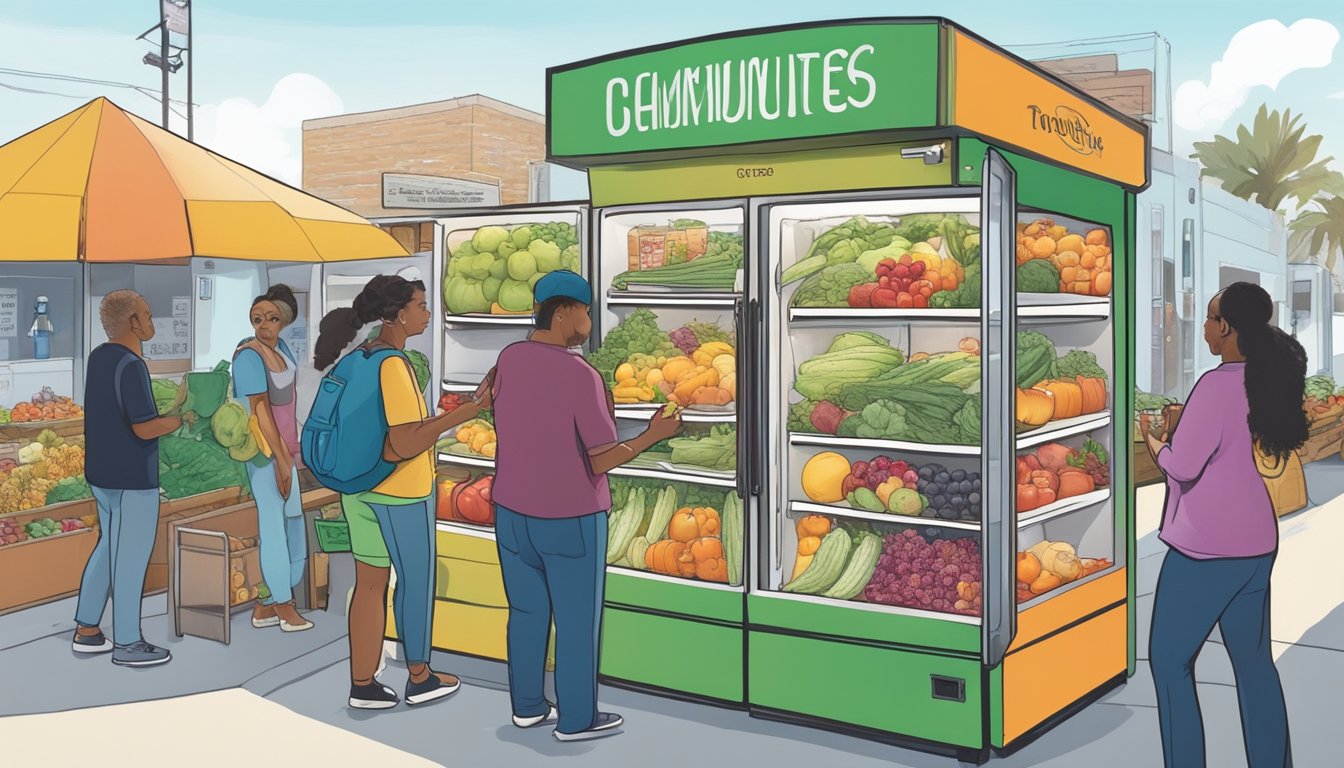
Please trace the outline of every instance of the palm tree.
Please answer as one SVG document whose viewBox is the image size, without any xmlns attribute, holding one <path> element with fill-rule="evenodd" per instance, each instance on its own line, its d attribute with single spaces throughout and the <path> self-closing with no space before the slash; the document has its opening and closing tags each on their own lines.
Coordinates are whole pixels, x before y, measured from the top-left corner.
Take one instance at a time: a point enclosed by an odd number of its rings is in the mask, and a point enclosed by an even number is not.
<svg viewBox="0 0 1344 768">
<path fill-rule="evenodd" d="M 1244 124 L 1238 126 L 1235 140 L 1218 134 L 1210 142 L 1196 142 L 1193 157 L 1201 162 L 1205 174 L 1221 179 L 1223 188 L 1238 197 L 1256 202 L 1271 210 L 1279 210 L 1286 200 L 1293 199 L 1302 207 L 1323 191 L 1344 193 L 1344 176 L 1328 167 L 1333 157 L 1316 160 L 1322 135 L 1303 136 L 1307 126 L 1298 124 L 1302 116 L 1293 116 L 1289 110 L 1272 112 L 1262 103 L 1249 130 Z"/>
<path fill-rule="evenodd" d="M 1304 210 L 1288 225 L 1291 232 L 1290 253 L 1294 253 L 1294 260 L 1307 262 L 1320 261 L 1333 275 L 1340 254 L 1344 252 L 1344 198 L 1336 196 L 1315 198 L 1310 204 L 1316 208 Z"/>
</svg>

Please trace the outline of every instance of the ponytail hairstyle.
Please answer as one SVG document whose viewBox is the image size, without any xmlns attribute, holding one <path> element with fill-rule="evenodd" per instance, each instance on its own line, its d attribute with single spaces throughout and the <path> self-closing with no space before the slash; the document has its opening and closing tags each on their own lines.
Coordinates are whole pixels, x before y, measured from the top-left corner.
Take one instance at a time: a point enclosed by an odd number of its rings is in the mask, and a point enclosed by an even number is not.
<svg viewBox="0 0 1344 768">
<path fill-rule="evenodd" d="M 319 334 L 314 347 L 314 365 L 317 370 L 324 370 L 334 363 L 341 353 L 354 339 L 361 328 L 369 323 L 379 320 L 390 322 L 396 320 L 399 312 L 409 304 L 415 291 L 425 292 L 425 285 L 421 280 L 409 281 L 397 275 L 380 275 L 371 279 L 356 297 L 350 307 L 340 307 L 326 314 L 319 323 Z"/>
<path fill-rule="evenodd" d="M 280 313 L 282 326 L 287 326 L 294 322 L 298 314 L 298 307 L 297 300 L 293 291 L 290 287 L 282 283 L 273 285 L 263 294 L 255 298 L 251 305 L 253 309 L 258 303 L 269 302 L 275 305 Z"/>
<path fill-rule="evenodd" d="M 1270 323 L 1274 305 L 1268 293 L 1260 286 L 1245 282 L 1238 282 L 1229 286 L 1220 294 L 1219 313 L 1238 334 L 1238 347 L 1246 358 L 1245 387 L 1249 405 L 1248 423 L 1252 438 L 1264 453 L 1284 460 L 1305 443 L 1308 433 L 1308 423 L 1302 407 L 1306 372 L 1306 352 L 1296 339 Z"/>
</svg>

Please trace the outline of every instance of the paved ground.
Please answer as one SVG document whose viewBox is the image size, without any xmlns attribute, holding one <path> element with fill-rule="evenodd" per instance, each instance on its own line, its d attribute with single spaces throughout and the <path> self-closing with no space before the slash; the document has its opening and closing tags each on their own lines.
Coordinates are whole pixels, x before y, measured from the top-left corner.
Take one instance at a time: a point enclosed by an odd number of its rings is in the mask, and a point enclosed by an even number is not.
<svg viewBox="0 0 1344 768">
<path fill-rule="evenodd" d="M 110 734 L 101 743 L 125 745 L 135 760 L 109 760 L 110 765 L 234 765 L 241 760 L 260 766 L 296 764 L 369 765 L 533 766 L 580 760 L 592 765 L 657 767 L 720 763 L 743 758 L 771 766 L 949 766 L 953 761 L 820 731 L 755 720 L 742 713 L 662 699 L 619 689 L 603 689 L 603 705 L 627 717 L 623 735 L 580 745 L 559 745 L 546 730 L 520 731 L 509 725 L 505 670 L 498 664 L 443 655 L 434 666 L 460 673 L 468 684 L 457 696 L 426 709 L 355 713 L 342 704 L 347 685 L 346 648 L 339 611 L 316 615 L 317 630 L 277 639 L 246 626 L 246 615 L 237 616 L 232 647 L 188 638 L 169 645 L 179 657 L 169 675 L 115 669 L 97 660 L 72 660 L 68 647 L 68 605 L 61 604 L 0 619 L 1 714 L 44 712 L 52 714 L 0 719 L 0 761 L 7 765 L 73 766 L 87 755 L 88 737 L 102 730 L 131 730 L 135 743 Z M 1296 765 L 1339 766 L 1337 680 L 1344 680 L 1344 520 L 1344 465 L 1335 459 L 1308 466 L 1312 497 L 1331 500 L 1281 521 L 1281 551 L 1274 577 L 1273 638 L 1290 710 Z M 993 762 L 1006 768 L 1033 766 L 1153 766 L 1161 764 L 1152 684 L 1145 661 L 1129 683 L 1012 756 Z M 1225 652 L 1212 642 L 1196 666 L 1209 743 L 1209 766 L 1244 767 L 1235 687 Z M 1154 487 L 1139 491 L 1139 652 L 1146 658 L 1148 612 L 1164 549 L 1155 534 L 1162 491 Z M 216 692 L 148 704 L 66 711 L 75 707 L 185 695 L 204 691 Z M 156 641 L 167 634 L 161 603 L 146 623 L 146 635 Z M 406 673 L 393 662 L 383 678 L 399 687 Z M 155 723 L 155 738 L 146 741 L 137 723 Z M 251 733 L 276 746 L 258 750 L 243 745 L 259 742 Z M 81 739 L 60 738 L 71 731 L 85 734 Z"/>
</svg>

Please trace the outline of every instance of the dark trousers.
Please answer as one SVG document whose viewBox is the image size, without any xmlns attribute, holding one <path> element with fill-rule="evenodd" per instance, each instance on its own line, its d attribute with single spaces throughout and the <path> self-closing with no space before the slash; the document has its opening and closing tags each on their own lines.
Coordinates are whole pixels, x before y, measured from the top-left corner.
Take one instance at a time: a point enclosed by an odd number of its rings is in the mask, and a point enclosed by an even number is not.
<svg viewBox="0 0 1344 768">
<path fill-rule="evenodd" d="M 557 730 L 568 734 L 583 731 L 595 724 L 597 712 L 597 677 L 602 610 L 605 582 L 608 517 L 605 512 L 574 518 L 549 519 L 526 516 L 497 505 L 495 527 L 503 579 L 509 606 L 507 638 L 509 682 L 513 714 L 523 718 L 544 715 L 549 709 L 544 697 L 545 662 L 552 618 L 556 629 L 555 658 L 556 704 L 559 715 Z"/>
<path fill-rule="evenodd" d="M 1196 658 L 1217 623 L 1235 675 L 1248 768 L 1291 768 L 1291 758 L 1286 708 L 1280 680 L 1273 660 L 1270 633 L 1270 576 L 1276 553 L 1253 558 L 1193 559 L 1172 548 L 1164 558 L 1155 594 L 1150 641 L 1150 662 L 1155 685 L 1165 765 L 1169 768 L 1201 768 L 1206 765 L 1204 731 L 1194 675 Z"/>
</svg>

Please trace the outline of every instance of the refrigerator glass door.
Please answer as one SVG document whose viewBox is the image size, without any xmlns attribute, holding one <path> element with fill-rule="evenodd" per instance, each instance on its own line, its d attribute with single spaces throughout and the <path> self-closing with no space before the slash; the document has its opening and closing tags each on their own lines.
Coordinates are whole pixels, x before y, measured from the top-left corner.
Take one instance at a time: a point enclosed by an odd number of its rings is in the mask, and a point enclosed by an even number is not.
<svg viewBox="0 0 1344 768">
<path fill-rule="evenodd" d="M 780 200 L 764 204 L 760 220 L 766 264 L 763 286 L 764 350 L 762 401 L 765 453 L 760 503 L 767 531 L 757 539 L 761 549 L 755 589 L 773 598 L 977 624 L 983 603 L 980 522 L 982 505 L 981 429 L 980 224 L 981 202 L 973 190 L 938 190 L 919 197 L 892 192 L 807 201 Z"/>
<path fill-rule="evenodd" d="M 982 340 L 983 446 L 980 471 L 986 487 L 981 549 L 983 556 L 983 582 L 986 586 L 985 609 L 982 626 L 982 659 L 988 667 L 1000 663 L 1016 632 L 1015 587 L 1010 575 L 1015 562 L 1016 538 L 1012 501 L 1016 490 L 1014 469 L 1016 412 L 1014 374 L 1016 318 L 1016 272 L 1014 263 L 1013 214 L 1015 207 L 1016 178 L 1013 170 L 999 153 L 990 149 L 984 164 L 981 201 L 983 255 L 981 335 Z"/>
<path fill-rule="evenodd" d="M 745 206 L 740 200 L 705 204 L 640 206 L 603 209 L 597 213 L 595 248 L 594 350 L 588 357 L 610 391 L 621 439 L 637 436 L 656 412 L 671 405 L 682 408 L 683 433 L 658 444 L 610 473 L 613 505 L 608 544 L 608 564 L 637 578 L 738 591 L 743 580 L 748 463 L 750 365 L 753 333 L 748 329 L 744 288 Z"/>
</svg>

